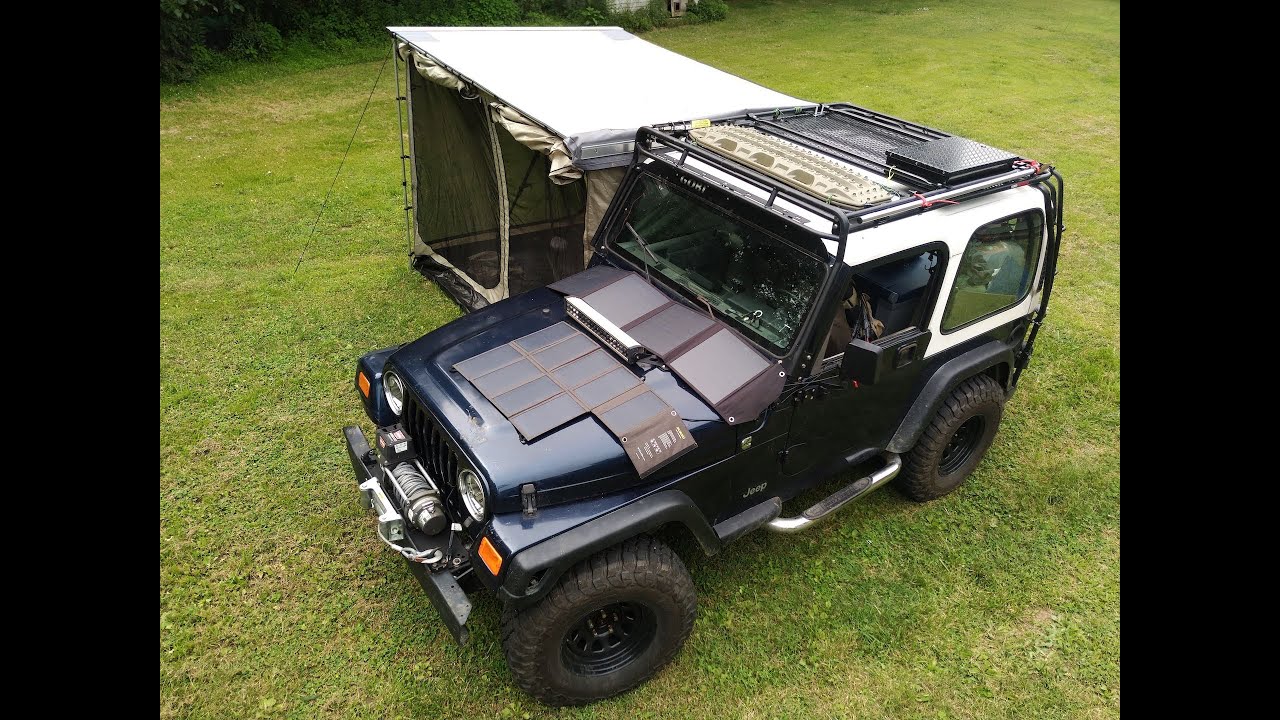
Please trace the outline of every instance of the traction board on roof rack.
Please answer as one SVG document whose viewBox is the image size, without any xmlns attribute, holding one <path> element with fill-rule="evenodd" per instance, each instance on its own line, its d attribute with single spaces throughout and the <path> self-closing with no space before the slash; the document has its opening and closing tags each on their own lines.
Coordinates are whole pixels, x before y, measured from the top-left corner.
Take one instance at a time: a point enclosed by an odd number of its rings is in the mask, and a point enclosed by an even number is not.
<svg viewBox="0 0 1280 720">
<path fill-rule="evenodd" d="M 691 129 L 688 135 L 700 145 L 749 166 L 834 205 L 856 209 L 864 208 L 892 200 L 896 195 L 864 175 L 789 141 L 767 135 L 751 127 L 724 125 Z"/>
</svg>

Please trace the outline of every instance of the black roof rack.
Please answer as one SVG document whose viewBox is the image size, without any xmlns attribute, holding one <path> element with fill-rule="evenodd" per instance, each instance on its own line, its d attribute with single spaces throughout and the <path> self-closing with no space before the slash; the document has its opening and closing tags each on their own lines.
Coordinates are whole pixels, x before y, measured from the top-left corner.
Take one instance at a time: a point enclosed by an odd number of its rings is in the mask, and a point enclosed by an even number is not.
<svg viewBox="0 0 1280 720">
<path fill-rule="evenodd" d="M 899 181 L 920 187 L 928 187 L 933 183 L 909 170 L 893 170 L 886 155 L 895 148 L 909 147 L 952 136 L 943 132 L 844 103 L 785 111 L 777 110 L 770 114 L 749 113 L 745 116 L 761 131 L 818 151 L 857 166 L 873 169 L 884 175 L 893 174 Z"/>
<path fill-rule="evenodd" d="M 1011 170 L 1018 156 L 971 140 L 845 103 L 838 103 L 788 111 L 777 110 L 772 113 L 748 113 L 744 116 L 759 130 L 852 164 L 877 171 L 883 175 L 919 189 L 930 189 L 955 185 L 960 182 L 996 175 Z"/>
<path fill-rule="evenodd" d="M 924 212 L 939 205 L 953 204 L 957 198 L 984 195 L 1020 184 L 1041 182 L 1049 178 L 1052 168 L 974 141 L 846 103 L 750 112 L 695 122 L 700 126 L 725 124 L 748 126 L 917 189 L 910 195 L 876 206 L 851 210 L 834 206 L 763 173 L 703 148 L 689 138 L 688 131 L 694 128 L 695 120 L 641 128 L 638 132 L 633 163 L 640 163 L 644 157 L 680 167 L 691 155 L 767 192 L 767 199 L 759 201 L 764 207 L 785 216 L 774 204 L 779 196 L 833 221 L 831 232 L 818 235 L 838 242 L 837 257 L 842 257 L 848 234 L 901 215 Z M 681 153 L 674 160 L 658 150 L 661 145 Z"/>
</svg>

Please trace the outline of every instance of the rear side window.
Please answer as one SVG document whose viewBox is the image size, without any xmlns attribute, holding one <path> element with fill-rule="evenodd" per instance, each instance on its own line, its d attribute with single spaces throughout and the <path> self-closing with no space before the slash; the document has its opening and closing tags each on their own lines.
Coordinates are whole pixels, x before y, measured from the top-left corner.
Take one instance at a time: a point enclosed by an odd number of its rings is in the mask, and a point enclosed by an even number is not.
<svg viewBox="0 0 1280 720">
<path fill-rule="evenodd" d="M 1027 296 L 1037 267 L 1043 236 L 1043 214 L 1036 209 L 981 226 L 974 234 L 959 261 L 956 277 L 941 322 L 942 332 L 948 332 L 1017 304 Z"/>
</svg>

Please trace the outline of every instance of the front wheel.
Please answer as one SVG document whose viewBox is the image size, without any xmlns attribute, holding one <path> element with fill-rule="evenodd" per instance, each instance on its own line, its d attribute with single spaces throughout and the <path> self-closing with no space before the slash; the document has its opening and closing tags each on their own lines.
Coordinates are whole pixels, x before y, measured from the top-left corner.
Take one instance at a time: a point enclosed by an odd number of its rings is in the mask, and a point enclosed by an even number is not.
<svg viewBox="0 0 1280 720">
<path fill-rule="evenodd" d="M 921 502 L 938 498 L 955 490 L 977 466 L 984 456 L 994 438 L 1002 417 L 1005 395 L 1003 389 L 990 376 L 980 375 L 965 381 L 955 388 L 946 399 L 915 445 L 904 457 L 903 468 L 898 480 L 898 487 L 911 499 Z"/>
<path fill-rule="evenodd" d="M 502 623 L 503 644 L 509 667 L 519 686 L 548 705 L 580 705 L 622 693 L 647 680 L 674 657 L 691 632 L 696 614 L 696 595 L 691 578 L 681 560 L 669 547 L 654 538 L 641 536 L 626 541 L 586 559 L 567 572 L 543 599 L 525 609 L 506 608 Z"/>
</svg>

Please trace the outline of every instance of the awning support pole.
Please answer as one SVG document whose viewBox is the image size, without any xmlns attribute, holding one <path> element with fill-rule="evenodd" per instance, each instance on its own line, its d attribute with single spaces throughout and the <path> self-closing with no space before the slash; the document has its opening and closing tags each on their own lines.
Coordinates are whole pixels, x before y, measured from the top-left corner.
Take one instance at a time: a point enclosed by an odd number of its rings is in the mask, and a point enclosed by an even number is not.
<svg viewBox="0 0 1280 720">
<path fill-rule="evenodd" d="M 509 247 L 510 208 L 504 161 L 497 129 L 497 123 L 490 118 L 486 118 L 491 147 L 499 206 L 499 217 L 500 257 L 499 272 L 498 297 L 506 297 L 508 293 Z"/>
<path fill-rule="evenodd" d="M 405 89 L 402 94 L 400 84 L 400 71 L 401 61 L 398 51 L 396 39 L 393 35 L 391 44 L 393 59 L 395 63 L 397 115 L 399 129 L 400 151 L 400 159 L 402 171 L 402 185 L 406 226 L 406 234 L 409 246 L 409 254 L 412 255 L 414 244 L 412 225 L 411 206 L 409 202 L 408 175 L 406 167 L 406 161 L 410 157 L 405 153 L 403 111 L 408 92 L 409 79 L 406 72 Z"/>
</svg>

